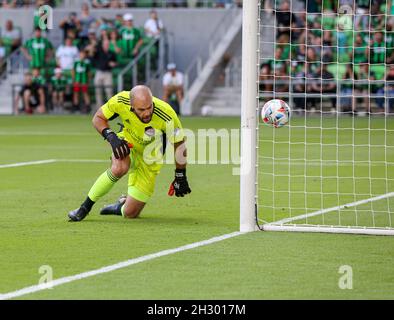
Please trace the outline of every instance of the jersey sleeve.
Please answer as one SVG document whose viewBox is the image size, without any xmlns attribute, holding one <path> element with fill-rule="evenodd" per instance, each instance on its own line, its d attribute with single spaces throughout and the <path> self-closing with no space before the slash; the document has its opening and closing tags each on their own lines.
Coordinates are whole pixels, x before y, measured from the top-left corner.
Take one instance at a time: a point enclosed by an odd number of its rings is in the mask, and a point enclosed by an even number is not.
<svg viewBox="0 0 394 320">
<path fill-rule="evenodd" d="M 27 40 L 26 40 L 23 46 L 23 47 L 29 51 L 30 51 L 30 46 L 31 48 L 30 43 L 31 45 L 31 40 L 29 39 Z"/>
<path fill-rule="evenodd" d="M 170 142 L 173 144 L 183 141 L 185 137 L 182 125 L 177 115 L 173 109 L 171 108 L 167 111 L 171 117 L 171 121 L 168 122 L 166 126 L 166 134 Z"/>
<path fill-rule="evenodd" d="M 108 100 L 108 102 L 104 104 L 101 108 L 102 111 L 104 115 L 107 120 L 113 119 L 117 117 L 119 115 L 118 108 L 117 98 L 118 94 Z"/>
<path fill-rule="evenodd" d="M 138 42 L 141 38 L 142 40 L 142 35 L 140 30 L 138 29 L 135 30 L 137 31 L 136 34 L 138 40 L 137 40 Z"/>
</svg>

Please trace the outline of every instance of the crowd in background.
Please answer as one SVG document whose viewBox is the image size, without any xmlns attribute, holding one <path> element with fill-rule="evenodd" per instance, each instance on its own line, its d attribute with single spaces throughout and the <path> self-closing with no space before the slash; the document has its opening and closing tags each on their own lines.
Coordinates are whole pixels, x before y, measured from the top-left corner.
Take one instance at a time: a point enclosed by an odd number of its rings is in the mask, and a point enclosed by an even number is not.
<svg viewBox="0 0 394 320">
<path fill-rule="evenodd" d="M 212 7 L 221 8 L 228 7 L 233 5 L 240 6 L 242 5 L 242 0 L 89 0 L 90 4 L 93 8 L 116 8 L 139 7 L 173 7 L 171 8 L 180 7 Z M 0 0 L 0 8 L 17 8 L 35 6 L 37 0 Z M 53 7 L 63 4 L 67 5 L 67 0 L 46 0 L 45 3 Z"/>
<path fill-rule="evenodd" d="M 394 87 L 390 81 L 394 80 L 394 21 L 386 0 L 364 0 L 346 1 L 326 0 L 306 1 L 302 10 L 292 11 L 288 0 L 272 2 L 266 1 L 263 6 L 265 14 L 274 15 L 276 20 L 276 34 L 273 57 L 263 60 L 261 64 L 260 81 L 260 91 L 267 93 L 274 92 L 276 96 L 288 100 L 289 96 L 284 93 L 292 92 L 293 104 L 296 109 L 316 110 L 327 101 L 333 110 L 354 112 L 361 111 L 370 112 L 372 106 L 384 111 L 386 104 L 394 113 Z"/>
<path fill-rule="evenodd" d="M 40 29 L 39 22 L 44 12 L 40 13 L 39 8 L 45 4 L 54 7 L 67 3 L 62 0 L 0 0 L 1 7 L 9 9 L 23 7 L 34 6 L 33 35 L 27 39 L 22 39 L 21 28 L 13 23 L 11 19 L 6 21 L 0 33 L 0 74 L 5 68 L 4 61 L 11 53 L 19 48 L 29 63 L 29 72 L 25 73 L 23 85 L 14 103 L 14 112 L 41 113 L 50 111 L 55 113 L 64 111 L 88 113 L 94 111 L 113 95 L 119 72 L 147 46 L 160 37 L 164 29 L 164 25 L 153 7 L 184 7 L 199 6 L 225 8 L 236 5 L 241 7 L 242 1 L 233 0 L 193 1 L 103 0 L 93 0 L 83 3 L 79 12 L 72 12 L 58 23 L 57 27 L 62 29 L 63 40 L 61 45 L 54 47 L 46 33 Z M 176 67 L 175 63 L 169 63 L 162 80 L 163 90 L 163 99 L 170 103 L 178 114 L 183 97 L 183 74 Z M 152 7 L 144 25 L 138 26 L 134 25 L 133 13 L 118 14 L 111 19 L 102 18 L 91 13 L 90 8 L 125 8 L 128 7 Z M 157 42 L 154 46 L 150 46 L 151 69 L 157 68 L 159 46 Z M 138 65 L 139 82 L 146 80 L 141 78 L 146 63 L 145 59 L 140 57 Z"/>
<path fill-rule="evenodd" d="M 143 48 L 159 37 L 164 27 L 155 10 L 151 10 L 143 26 L 135 26 L 132 13 L 118 14 L 112 19 L 99 18 L 92 14 L 88 3 L 83 3 L 79 13 L 73 12 L 59 22 L 58 27 L 63 30 L 63 40 L 60 46 L 54 47 L 43 31 L 34 22 L 34 31 L 32 37 L 22 42 L 20 30 L 16 28 L 15 39 L 8 42 L 12 44 L 11 52 L 21 44 L 21 50 L 24 56 L 29 62 L 30 70 L 25 76 L 25 82 L 18 99 L 23 101 L 23 109 L 29 113 L 35 110 L 46 112 L 50 108 L 56 112 L 64 109 L 64 102 L 71 102 L 67 105 L 71 111 L 87 113 L 98 108 L 113 95 L 118 73 L 137 56 Z M 158 45 L 150 46 L 152 68 L 157 67 Z M 138 67 L 144 69 L 146 61 L 141 58 Z M 13 28 L 11 20 L 8 20 L 4 29 Z M 45 1 L 36 0 L 37 7 Z M 142 71 L 138 75 L 145 75 Z M 20 105 L 19 100 L 15 105 Z M 6 34 L 1 34 L 4 36 L 8 39 Z M 35 90 L 37 86 L 41 90 Z"/>
</svg>

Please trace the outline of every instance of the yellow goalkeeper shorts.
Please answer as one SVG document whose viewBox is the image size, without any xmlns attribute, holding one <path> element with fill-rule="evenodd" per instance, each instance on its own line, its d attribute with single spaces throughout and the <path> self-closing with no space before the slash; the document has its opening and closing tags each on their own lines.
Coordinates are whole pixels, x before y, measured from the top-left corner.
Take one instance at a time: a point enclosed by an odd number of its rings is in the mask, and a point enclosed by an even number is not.
<svg viewBox="0 0 394 320">
<path fill-rule="evenodd" d="M 149 166 L 143 161 L 142 156 L 135 152 L 131 149 L 130 157 L 131 161 L 129 173 L 128 184 L 128 195 L 137 200 L 146 203 L 153 194 L 155 186 L 156 177 L 159 172 L 158 168 L 156 167 Z"/>
</svg>

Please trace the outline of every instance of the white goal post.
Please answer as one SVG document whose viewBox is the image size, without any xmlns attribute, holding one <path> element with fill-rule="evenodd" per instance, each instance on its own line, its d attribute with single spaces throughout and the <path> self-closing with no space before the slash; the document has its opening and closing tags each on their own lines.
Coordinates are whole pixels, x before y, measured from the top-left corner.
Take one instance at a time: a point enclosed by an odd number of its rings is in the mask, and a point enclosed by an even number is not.
<svg viewBox="0 0 394 320">
<path fill-rule="evenodd" d="M 362 15 L 359 6 L 365 5 L 366 1 L 354 1 L 352 8 L 349 1 L 335 0 L 333 7 L 313 9 L 307 8 L 309 2 L 293 0 L 269 1 L 249 0 L 243 2 L 241 130 L 240 210 L 240 232 L 262 231 L 316 232 L 379 235 L 394 235 L 394 109 L 394 65 L 394 10 L 388 6 L 377 8 L 370 6 Z M 260 118 L 261 107 L 267 101 L 274 98 L 281 99 L 288 103 L 292 110 L 290 123 L 285 127 L 276 129 L 263 124 Z M 290 36 L 278 36 L 280 27 L 277 13 L 290 11 Z M 363 50 L 359 50 L 359 33 L 363 38 L 367 60 L 362 60 Z M 302 45 L 306 51 L 304 61 L 300 61 L 299 49 Z M 284 75 L 270 69 L 269 64 L 284 70 Z M 262 69 L 266 64 L 270 73 L 261 76 Z M 303 76 L 293 71 L 301 65 Z M 303 90 L 296 87 L 302 77 L 303 81 Z M 308 70 L 316 62 L 317 68 L 313 73 Z M 288 50 L 287 58 L 279 58 L 280 54 Z M 336 87 L 331 91 L 323 91 L 332 84 Z M 375 55 L 383 59 L 379 63 L 373 60 Z M 365 67 L 368 74 L 366 78 L 361 74 Z M 285 9 L 283 2 L 290 4 L 290 10 Z M 379 44 L 379 38 L 382 34 L 384 46 Z M 293 24 L 295 17 L 298 23 L 293 31 Z M 317 61 L 312 61 L 313 53 L 314 48 Z"/>
<path fill-rule="evenodd" d="M 258 52 L 259 34 L 259 0 L 250 0 L 243 3 L 242 52 L 242 74 L 241 121 L 241 159 L 240 182 L 240 232 L 256 231 L 256 182 L 257 172 L 256 167 L 257 151 L 256 153 L 257 129 L 258 89 L 258 76 L 259 56 Z"/>
</svg>

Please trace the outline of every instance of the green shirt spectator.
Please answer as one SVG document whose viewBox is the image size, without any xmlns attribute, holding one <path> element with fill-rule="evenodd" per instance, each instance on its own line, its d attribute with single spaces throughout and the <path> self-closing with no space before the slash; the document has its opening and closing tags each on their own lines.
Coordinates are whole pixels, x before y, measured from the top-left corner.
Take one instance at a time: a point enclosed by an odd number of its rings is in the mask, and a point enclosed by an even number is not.
<svg viewBox="0 0 394 320">
<path fill-rule="evenodd" d="M 123 18 L 125 23 L 124 27 L 120 31 L 120 36 L 121 40 L 120 43 L 120 47 L 122 51 L 122 56 L 130 58 L 135 57 L 138 53 L 141 46 L 142 46 L 143 42 L 140 30 L 133 26 L 133 16 L 130 14 L 125 14 Z"/>
<path fill-rule="evenodd" d="M 83 57 L 81 59 L 82 53 L 79 60 L 78 60 L 74 63 L 73 74 L 73 82 L 75 83 L 84 84 L 88 84 L 89 82 L 89 73 L 91 69 L 91 64 L 89 60 Z"/>
<path fill-rule="evenodd" d="M 370 63 L 373 64 L 378 64 L 385 63 L 386 51 L 386 45 L 383 38 L 383 34 L 382 32 L 378 32 L 376 33 L 375 33 L 373 41 L 370 47 Z"/>
<path fill-rule="evenodd" d="M 36 28 L 34 37 L 26 41 L 23 47 L 22 46 L 22 51 L 27 59 L 30 61 L 30 68 L 44 68 L 49 57 L 53 50 L 53 46 L 48 39 L 42 37 L 41 30 L 40 28 Z"/>
<path fill-rule="evenodd" d="M 65 91 L 65 89 L 68 83 L 66 78 L 60 73 L 55 73 L 55 75 L 51 77 L 51 81 L 50 81 L 52 88 L 52 90 L 58 92 Z"/>
<path fill-rule="evenodd" d="M 368 60 L 367 49 L 367 45 L 364 41 L 361 35 L 362 34 L 357 34 L 353 48 L 354 48 L 353 52 L 350 53 L 354 55 L 353 56 L 351 60 L 353 60 L 354 64 L 366 63 Z"/>
<path fill-rule="evenodd" d="M 45 86 L 46 84 L 46 80 L 40 73 L 40 69 L 38 68 L 33 68 L 32 71 L 32 79 L 33 83 L 41 86 Z"/>
</svg>

